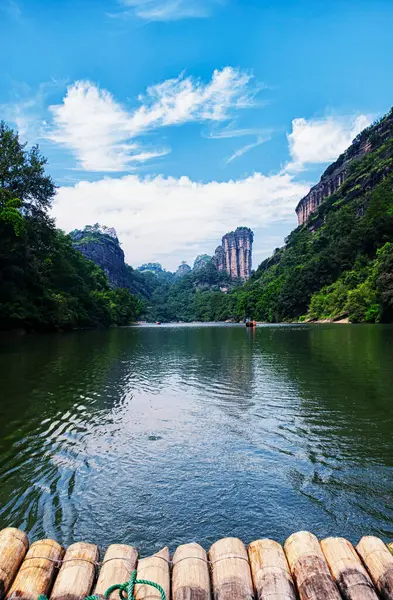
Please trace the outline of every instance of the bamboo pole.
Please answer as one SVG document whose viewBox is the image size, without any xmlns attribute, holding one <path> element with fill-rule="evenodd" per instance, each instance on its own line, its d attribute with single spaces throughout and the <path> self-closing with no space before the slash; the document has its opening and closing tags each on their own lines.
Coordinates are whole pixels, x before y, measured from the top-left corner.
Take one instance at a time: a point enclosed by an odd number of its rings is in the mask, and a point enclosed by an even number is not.
<svg viewBox="0 0 393 600">
<path fill-rule="evenodd" d="M 348 600 L 379 600 L 371 580 L 366 570 L 362 564 L 354 548 L 350 542 L 343 538 L 336 538 L 332 537 L 321 540 L 321 547 L 333 577 L 343 596 Z"/>
<path fill-rule="evenodd" d="M 270 539 L 262 539 L 252 542 L 248 547 L 248 552 L 254 586 L 257 594 L 258 600 L 264 600 L 268 598 L 271 600 L 296 600 L 296 593 L 289 567 L 285 554 L 280 544 Z"/>
<path fill-rule="evenodd" d="M 137 579 L 140 580 L 142 579 L 154 582 L 160 585 L 163 589 L 166 596 L 166 600 L 170 600 L 170 578 L 169 563 L 170 557 L 168 548 L 166 547 L 157 553 L 149 557 L 139 560 L 137 571 Z M 145 585 L 135 585 L 135 596 L 136 600 L 160 600 L 161 596 L 159 591 L 151 586 Z"/>
<path fill-rule="evenodd" d="M 119 544 L 113 544 L 108 548 L 104 558 L 103 563 L 95 589 L 95 595 L 103 596 L 108 588 L 112 585 L 126 583 L 130 578 L 131 574 L 136 567 L 138 553 L 136 549 L 131 546 Z M 118 599 L 118 591 L 114 591 L 109 597 L 112 600 Z"/>
<path fill-rule="evenodd" d="M 0 533 L 0 599 L 3 598 L 8 591 L 13 580 L 28 550 L 29 542 L 26 534 L 18 529 L 10 527 L 2 530 Z"/>
<path fill-rule="evenodd" d="M 90 594 L 95 577 L 96 569 L 96 564 L 99 558 L 99 554 L 97 546 L 92 544 L 82 542 L 78 542 L 70 546 L 67 550 L 64 557 L 62 565 L 56 580 L 50 598 L 53 600 L 81 600 Z"/>
<path fill-rule="evenodd" d="M 48 594 L 54 579 L 57 573 L 58 563 L 64 555 L 64 551 L 60 544 L 52 540 L 47 539 L 38 541 L 32 544 L 20 568 L 7 596 L 7 600 L 15 600 L 21 598 L 24 600 L 36 600 L 40 594 Z"/>
<path fill-rule="evenodd" d="M 254 597 L 250 566 L 246 549 L 242 541 L 236 538 L 226 538 L 218 541 L 212 545 L 209 551 L 209 557 L 211 564 L 211 568 L 214 600 L 250 600 Z"/>
<path fill-rule="evenodd" d="M 356 548 L 363 561 L 367 568 L 373 582 L 379 593 L 387 600 L 393 600 L 393 557 L 384 543 L 378 537 L 371 536 L 362 537 Z"/>
<path fill-rule="evenodd" d="M 172 585 L 172 600 L 210 600 L 210 579 L 206 552 L 199 544 L 193 543 L 178 546 L 173 558 Z"/>
<path fill-rule="evenodd" d="M 291 535 L 285 542 L 284 548 L 292 574 L 298 589 L 300 600 L 342 600 L 339 592 L 333 580 L 319 543 L 317 538 L 313 534 L 303 531 Z"/>
</svg>

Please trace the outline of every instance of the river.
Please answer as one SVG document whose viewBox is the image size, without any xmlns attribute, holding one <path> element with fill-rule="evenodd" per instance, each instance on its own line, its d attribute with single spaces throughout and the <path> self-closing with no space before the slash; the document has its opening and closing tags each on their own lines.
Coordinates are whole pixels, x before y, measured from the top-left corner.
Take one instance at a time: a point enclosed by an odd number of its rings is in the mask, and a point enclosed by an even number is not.
<svg viewBox="0 0 393 600">
<path fill-rule="evenodd" d="M 113 542 L 134 543 L 144 556 L 168 543 L 172 552 L 179 543 L 197 541 L 207 548 L 221 536 L 237 536 L 247 542 L 266 535 L 282 542 L 291 532 L 307 528 L 319 536 L 342 535 L 356 542 L 361 535 L 371 533 L 393 540 L 393 327 L 337 325 L 262 326 L 252 331 L 240 325 L 160 325 L 13 338 L 3 335 L 0 344 L 1 401 L 0 406 L 0 526 L 14 525 L 29 531 L 32 539 L 51 536 L 66 545 L 77 540 L 96 542 L 103 548 Z"/>
</svg>

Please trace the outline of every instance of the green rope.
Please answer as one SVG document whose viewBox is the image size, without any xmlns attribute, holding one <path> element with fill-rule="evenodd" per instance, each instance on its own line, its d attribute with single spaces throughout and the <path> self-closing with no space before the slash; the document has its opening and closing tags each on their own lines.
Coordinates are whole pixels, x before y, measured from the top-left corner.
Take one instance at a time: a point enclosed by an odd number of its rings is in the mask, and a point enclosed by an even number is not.
<svg viewBox="0 0 393 600">
<path fill-rule="evenodd" d="M 108 600 L 110 596 L 114 591 L 119 590 L 119 596 L 120 600 L 135 600 L 134 589 L 136 584 L 143 585 L 148 585 L 155 588 L 159 591 L 161 596 L 161 600 L 166 600 L 166 596 L 165 592 L 162 587 L 158 584 L 154 582 L 146 580 L 136 580 L 137 572 L 135 569 L 131 575 L 129 582 L 121 584 L 116 584 L 109 587 L 106 591 L 104 595 L 105 599 Z M 94 595 L 90 595 L 85 598 L 85 600 L 101 600 L 100 596 Z M 37 600 L 48 600 L 47 596 L 40 594 Z"/>
</svg>

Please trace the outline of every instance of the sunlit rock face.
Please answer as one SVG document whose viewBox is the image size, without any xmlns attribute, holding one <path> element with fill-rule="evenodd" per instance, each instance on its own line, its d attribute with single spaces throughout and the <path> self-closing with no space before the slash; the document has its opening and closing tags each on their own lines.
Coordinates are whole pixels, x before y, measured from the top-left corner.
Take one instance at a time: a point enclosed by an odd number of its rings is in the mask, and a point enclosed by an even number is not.
<svg viewBox="0 0 393 600">
<path fill-rule="evenodd" d="M 217 248 L 215 252 L 215 262 L 218 270 L 227 272 L 233 280 L 239 278 L 245 281 L 248 280 L 251 274 L 252 260 L 252 254 L 253 234 L 252 230 L 246 227 L 238 227 L 234 232 L 230 232 L 223 236 L 222 241 L 222 245 Z"/>
<path fill-rule="evenodd" d="M 296 208 L 296 212 L 299 226 L 306 223 L 310 215 L 314 213 L 325 199 L 333 194 L 345 181 L 349 172 L 351 164 L 356 160 L 362 157 L 383 144 L 387 137 L 391 136 L 393 132 L 393 110 L 388 115 L 378 122 L 362 131 L 355 139 L 346 151 L 333 163 L 324 172 L 318 184 L 312 187 L 307 195 L 301 199 Z"/>
<path fill-rule="evenodd" d="M 127 287 L 126 280 L 124 252 L 121 247 L 114 228 L 108 228 L 96 225 L 94 226 L 86 226 L 84 230 L 74 230 L 70 235 L 74 247 L 78 250 L 88 259 L 92 261 L 96 264 L 105 272 L 112 287 L 119 287 L 123 288 Z"/>
</svg>

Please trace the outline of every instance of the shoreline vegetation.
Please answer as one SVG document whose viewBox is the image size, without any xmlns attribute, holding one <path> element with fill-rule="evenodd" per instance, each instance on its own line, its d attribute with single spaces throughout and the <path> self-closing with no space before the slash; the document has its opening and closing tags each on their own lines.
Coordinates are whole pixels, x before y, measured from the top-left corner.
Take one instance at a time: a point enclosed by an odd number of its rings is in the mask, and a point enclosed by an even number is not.
<svg viewBox="0 0 393 600">
<path fill-rule="evenodd" d="M 141 313 L 143 305 L 140 299 L 125 289 L 112 289 L 103 271 L 72 247 L 71 238 L 55 227 L 54 220 L 48 215 L 56 190 L 55 182 L 45 172 L 46 159 L 40 155 L 38 146 L 34 146 L 29 150 L 20 141 L 17 134 L 0 121 L 0 330 L 21 329 L 40 331 L 67 330 L 86 327 L 103 327 L 126 324 L 136 320 Z"/>
<path fill-rule="evenodd" d="M 152 322 L 242 322 L 247 317 L 260 323 L 393 323 L 393 108 L 385 117 L 361 133 L 347 152 L 334 163 L 340 163 L 354 145 L 368 141 L 370 152 L 350 162 L 344 183 L 311 214 L 307 222 L 290 233 L 283 246 L 262 262 L 247 282 L 231 280 L 228 274 L 218 271 L 213 260 L 204 260 L 199 267 L 180 277 L 166 271 L 156 263 L 148 264 L 143 272 L 126 266 L 125 287 L 115 288 L 111 286 L 105 273 L 73 246 L 72 238 L 57 228 L 48 213 L 56 191 L 55 183 L 45 172 L 46 160 L 35 145 L 28 151 L 16 133 L 0 122 L 0 330 L 52 331 L 75 330 L 128 325 L 142 319 Z"/>
</svg>

